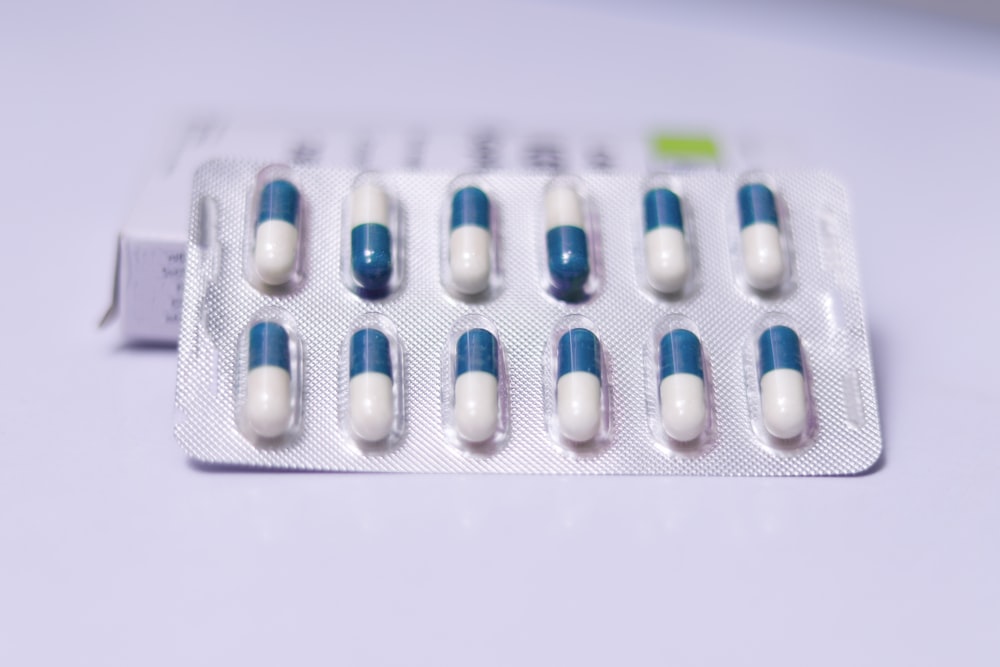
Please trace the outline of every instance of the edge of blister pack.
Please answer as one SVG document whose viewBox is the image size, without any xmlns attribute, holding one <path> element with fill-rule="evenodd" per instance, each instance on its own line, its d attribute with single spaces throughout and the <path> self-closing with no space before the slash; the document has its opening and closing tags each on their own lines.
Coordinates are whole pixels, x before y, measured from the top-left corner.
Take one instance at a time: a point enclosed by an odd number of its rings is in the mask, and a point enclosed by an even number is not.
<svg viewBox="0 0 1000 667">
<path fill-rule="evenodd" d="M 583 219 L 594 274 L 581 299 L 555 299 L 545 279 L 545 198 L 553 176 L 527 172 L 440 173 L 392 171 L 376 175 L 388 190 L 393 265 L 386 292 L 367 299 L 345 280 L 347 203 L 361 173 L 350 169 L 292 166 L 284 172 L 299 189 L 309 211 L 293 290 L 259 289 L 245 275 L 247 232 L 264 163 L 219 160 L 204 164 L 194 176 L 177 372 L 175 437 L 188 457 L 203 464 L 289 470 L 389 472 L 745 476 L 851 475 L 869 470 L 881 457 L 882 443 L 873 367 L 846 191 L 836 179 L 822 171 L 727 173 L 708 171 L 657 175 L 603 172 L 558 177 L 582 192 Z M 245 398 L 246 339 L 250 324 L 263 319 L 284 323 L 290 335 L 293 416 L 286 436 L 264 443 L 247 436 L 238 407 Z M 592 452 L 562 446 L 553 435 L 557 336 L 578 325 L 592 329 L 600 343 L 601 408 L 608 411 Z M 374 382 L 395 403 L 385 446 L 358 447 L 345 423 L 350 335 L 365 325 L 386 330 L 392 383 Z M 488 289 L 477 298 L 457 298 L 444 275 L 450 201 L 458 184 L 473 183 L 489 196 L 492 270 L 502 266 L 502 283 L 494 272 Z M 496 374 L 497 428 L 487 447 L 460 447 L 448 424 L 454 413 L 457 334 L 484 325 L 497 339 L 496 357 L 473 368 Z M 676 189 L 683 215 L 683 244 L 693 261 L 678 294 L 659 294 L 644 283 L 642 199 L 652 184 Z M 741 222 L 737 190 L 749 177 L 774 189 L 780 237 L 765 229 L 761 239 L 778 239 L 786 266 L 777 289 L 762 292 L 747 285 L 741 269 Z M 671 442 L 659 424 L 659 373 L 682 371 L 702 372 L 708 409 L 704 431 L 688 444 Z M 807 414 L 801 437 L 775 443 L 761 423 L 760 375 L 775 368 L 797 367 L 802 366 Z M 662 371 L 656 339 L 674 328 L 692 329 L 702 345 L 701 367 L 688 359 Z M 801 354 L 760 358 L 760 338 L 765 328 L 787 324 L 799 335 Z"/>
</svg>

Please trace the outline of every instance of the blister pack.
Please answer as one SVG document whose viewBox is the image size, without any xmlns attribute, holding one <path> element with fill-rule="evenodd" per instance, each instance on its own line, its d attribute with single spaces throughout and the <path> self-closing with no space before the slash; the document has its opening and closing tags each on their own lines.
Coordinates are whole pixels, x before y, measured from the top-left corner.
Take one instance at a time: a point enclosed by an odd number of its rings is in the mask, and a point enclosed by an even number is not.
<svg viewBox="0 0 1000 667">
<path fill-rule="evenodd" d="M 882 445 L 870 352 L 845 189 L 824 172 L 726 174 L 712 171 L 653 175 L 602 172 L 593 174 L 372 172 L 217 161 L 204 165 L 195 176 L 179 351 L 176 438 L 191 458 L 210 464 L 337 471 L 709 475 L 831 475 L 863 472 L 878 459 Z"/>
</svg>

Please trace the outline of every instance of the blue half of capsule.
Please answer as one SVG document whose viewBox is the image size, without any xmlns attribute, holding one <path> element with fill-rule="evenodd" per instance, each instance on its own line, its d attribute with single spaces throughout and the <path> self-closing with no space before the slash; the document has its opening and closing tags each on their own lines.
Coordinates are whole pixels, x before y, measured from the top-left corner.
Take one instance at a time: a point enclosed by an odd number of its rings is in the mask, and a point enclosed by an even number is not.
<svg viewBox="0 0 1000 667">
<path fill-rule="evenodd" d="M 379 223 L 363 223 L 354 226 L 351 232 L 351 263 L 353 274 L 363 289 L 374 292 L 384 291 L 387 287 L 392 274 L 392 259 L 391 236 L 388 227 Z"/>
<path fill-rule="evenodd" d="M 473 225 L 489 230 L 490 226 L 490 202 L 486 194 L 478 188 L 470 186 L 455 191 L 452 201 L 451 230 L 466 225 Z"/>
<path fill-rule="evenodd" d="M 565 299 L 578 298 L 589 276 L 589 253 L 586 232 L 580 227 L 573 225 L 563 225 L 547 230 L 546 239 L 549 271 L 556 296 Z"/>
<path fill-rule="evenodd" d="M 774 194 L 768 187 L 760 183 L 749 183 L 741 187 L 738 192 L 738 200 L 741 229 L 753 224 L 762 223 L 778 226 L 778 217 Z"/>
<path fill-rule="evenodd" d="M 673 227 L 683 231 L 683 222 L 680 198 L 671 190 L 665 188 L 649 189 L 644 198 L 644 210 L 645 228 L 647 232 L 660 227 Z"/>
<path fill-rule="evenodd" d="M 252 326 L 249 336 L 249 358 L 248 371 L 263 366 L 275 366 L 290 371 L 289 337 L 285 328 L 276 322 L 266 321 L 259 322 Z"/>
<path fill-rule="evenodd" d="M 357 331 L 352 335 L 350 346 L 349 376 L 352 378 L 359 374 L 366 373 L 380 373 L 392 378 L 392 368 L 389 339 L 381 330 L 373 328 L 364 328 Z"/>
<path fill-rule="evenodd" d="M 290 181 L 279 179 L 267 183 L 261 191 L 260 202 L 257 224 L 271 220 L 283 220 L 294 226 L 297 222 L 300 195 L 298 190 Z"/>
<path fill-rule="evenodd" d="M 660 362 L 659 379 L 661 380 L 673 374 L 684 373 L 692 374 L 704 379 L 702 360 L 702 349 L 698 337 L 691 331 L 684 329 L 674 329 L 663 336 L 660 343 Z"/>
<path fill-rule="evenodd" d="M 799 337 L 790 327 L 779 325 L 766 329 L 759 338 L 759 351 L 760 377 L 775 369 L 792 369 L 802 373 L 803 369 L 801 349 Z"/>
<path fill-rule="evenodd" d="M 560 337 L 558 344 L 558 378 L 573 372 L 584 372 L 591 373 L 601 380 L 601 354 L 599 341 L 592 331 L 582 328 L 575 328 L 569 330 Z"/>
<path fill-rule="evenodd" d="M 459 337 L 456 347 L 456 363 L 455 374 L 456 378 L 466 372 L 481 371 L 489 373 L 494 376 L 498 376 L 498 342 L 495 336 L 487 330 L 479 328 L 475 328 L 467 331 Z"/>
</svg>

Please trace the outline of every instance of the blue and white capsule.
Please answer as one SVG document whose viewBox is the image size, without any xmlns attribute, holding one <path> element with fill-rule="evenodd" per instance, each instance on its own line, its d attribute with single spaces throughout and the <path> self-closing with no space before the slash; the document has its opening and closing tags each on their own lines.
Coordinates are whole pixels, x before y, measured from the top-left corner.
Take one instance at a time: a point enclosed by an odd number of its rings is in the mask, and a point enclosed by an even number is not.
<svg viewBox="0 0 1000 667">
<path fill-rule="evenodd" d="M 763 183 L 747 183 L 738 190 L 738 204 L 741 229 L 740 233 L 744 266 L 747 281 L 751 287 L 764 291 L 772 290 L 779 286 L 784 275 L 784 260 L 781 247 L 777 208 L 773 192 Z"/>
<path fill-rule="evenodd" d="M 760 335 L 758 343 L 759 352 L 758 361 L 759 381 L 763 424 L 770 435 L 780 439 L 791 439 L 799 437 L 806 430 L 808 414 L 807 397 L 799 336 L 790 327 L 779 325 L 768 328 Z"/>
<path fill-rule="evenodd" d="M 364 328 L 356 331 L 351 335 L 349 357 L 349 418 L 351 430 L 355 437 L 366 442 L 375 443 L 384 441 L 390 436 L 395 419 L 395 404 L 393 390 L 393 372 L 390 342 L 386 334 L 376 328 Z"/>
<path fill-rule="evenodd" d="M 459 293 L 471 296 L 483 293 L 489 286 L 491 271 L 491 251 L 490 200 L 483 190 L 473 186 L 460 189 L 453 194 L 451 212 L 449 246 L 449 265 L 452 284 Z"/>
<path fill-rule="evenodd" d="M 686 281 L 689 271 L 688 253 L 685 241 L 681 201 L 677 194 L 667 188 L 656 188 L 648 191 L 643 201 L 645 230 L 644 235 L 645 265 L 647 281 L 652 288 L 664 294 L 676 293 L 682 289 Z"/>
<path fill-rule="evenodd" d="M 560 299 L 568 301 L 579 301 L 584 295 L 584 288 L 590 275 L 590 263 L 588 241 L 583 205 L 580 195 L 573 187 L 559 184 L 550 188 L 545 196 L 547 261 L 553 295 Z"/>
<path fill-rule="evenodd" d="M 557 348 L 558 364 L 556 394 L 557 412 L 560 435 L 567 440 L 578 443 L 590 442 L 599 435 L 602 419 L 602 367 L 600 342 L 591 330 L 584 328 L 572 328 L 560 337 Z"/>
<path fill-rule="evenodd" d="M 359 185 L 352 191 L 350 208 L 351 214 L 350 262 L 353 277 L 362 290 L 375 294 L 385 292 L 389 287 L 393 272 L 392 235 L 389 225 L 389 207 L 388 198 L 384 190 L 374 183 L 368 182 Z"/>
<path fill-rule="evenodd" d="M 293 415 L 289 337 L 287 330 L 279 323 L 271 321 L 261 321 L 252 326 L 249 333 L 249 357 L 246 392 L 245 414 L 250 427 L 258 436 L 265 438 L 275 438 L 285 434 L 291 426 Z"/>
<path fill-rule="evenodd" d="M 296 186 L 287 180 L 277 179 L 266 183 L 261 191 L 255 233 L 255 242 L 253 255 L 255 271 L 261 282 L 271 286 L 279 286 L 288 283 L 291 279 L 295 269 L 300 235 L 298 230 L 300 195 Z"/>
<path fill-rule="evenodd" d="M 462 333 L 456 344 L 454 399 L 454 425 L 460 440 L 472 443 L 487 442 L 496 435 L 499 421 L 498 381 L 499 347 L 497 339 L 490 331 L 480 328 L 474 328 Z"/>
<path fill-rule="evenodd" d="M 661 423 L 667 435 L 677 442 L 689 442 L 695 440 L 704 432 L 707 421 L 707 408 L 705 392 L 702 346 L 698 337 L 690 330 L 680 328 L 669 331 L 660 340 L 659 360 L 659 399 Z"/>
</svg>

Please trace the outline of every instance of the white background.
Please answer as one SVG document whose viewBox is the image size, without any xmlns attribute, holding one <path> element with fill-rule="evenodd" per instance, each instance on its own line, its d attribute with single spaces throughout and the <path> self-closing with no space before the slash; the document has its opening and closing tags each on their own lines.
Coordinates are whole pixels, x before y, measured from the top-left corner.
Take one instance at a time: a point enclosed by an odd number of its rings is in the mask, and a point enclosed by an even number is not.
<svg viewBox="0 0 1000 667">
<path fill-rule="evenodd" d="M 594 0 L 586 3 L 361 3 L 308 7 L 291 2 L 142 5 L 6 3 L 0 11 L 0 167 L 3 175 L 0 333 L 0 665 L 548 664 L 991 665 L 1000 661 L 1000 440 L 997 436 L 1000 327 L 1000 28 L 858 5 L 710 3 L 696 6 Z M 884 460 L 871 475 L 828 479 L 557 478 L 217 472 L 186 463 L 171 437 L 174 350 L 126 348 L 95 324 L 108 300 L 114 237 L 169 123 L 199 111 L 442 125 L 486 121 L 536 127 L 614 129 L 616 134 L 658 127 L 728 130 L 789 137 L 806 164 L 831 168 L 851 186 L 886 444 Z"/>
</svg>

